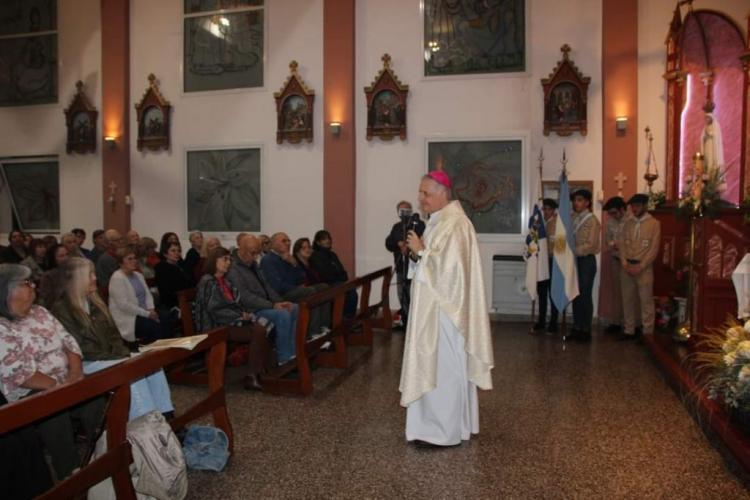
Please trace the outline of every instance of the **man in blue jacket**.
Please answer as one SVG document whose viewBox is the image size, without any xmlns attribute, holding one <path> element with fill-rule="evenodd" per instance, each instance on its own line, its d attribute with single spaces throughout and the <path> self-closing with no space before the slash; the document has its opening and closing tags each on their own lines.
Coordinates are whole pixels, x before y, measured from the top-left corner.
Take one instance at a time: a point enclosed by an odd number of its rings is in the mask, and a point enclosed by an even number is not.
<svg viewBox="0 0 750 500">
<path fill-rule="evenodd" d="M 269 252 L 261 259 L 260 269 L 270 286 L 282 296 L 284 300 L 296 303 L 329 287 L 325 284 L 311 284 L 305 283 L 305 273 L 296 263 L 291 253 L 291 241 L 287 233 L 279 232 L 271 236 Z M 315 308 L 311 311 L 309 333 L 313 335 L 331 327 L 331 308 L 329 303 Z"/>
</svg>

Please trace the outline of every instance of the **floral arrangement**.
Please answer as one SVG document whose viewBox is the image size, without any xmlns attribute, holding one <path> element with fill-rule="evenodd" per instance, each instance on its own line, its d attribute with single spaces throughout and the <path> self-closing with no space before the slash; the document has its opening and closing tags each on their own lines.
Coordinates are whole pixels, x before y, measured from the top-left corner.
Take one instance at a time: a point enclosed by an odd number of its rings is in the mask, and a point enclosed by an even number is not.
<svg viewBox="0 0 750 500">
<path fill-rule="evenodd" d="M 706 388 L 710 399 L 720 399 L 731 408 L 746 412 L 750 411 L 750 319 L 744 325 L 732 320 L 720 328 L 713 329 L 698 343 L 701 350 L 696 356 L 700 367 L 709 369 Z"/>
<path fill-rule="evenodd" d="M 649 199 L 647 209 L 650 211 L 666 203 L 666 195 L 665 191 L 660 191 L 656 192 L 649 192 Z"/>
<path fill-rule="evenodd" d="M 701 175 L 700 170 L 694 175 L 688 178 L 688 184 L 689 188 L 687 192 L 683 193 L 683 197 L 679 200 L 677 208 L 678 216 L 686 217 L 706 215 L 710 217 L 717 215 L 717 211 L 725 202 L 721 198 L 721 193 L 726 189 L 725 174 L 723 170 L 719 167 L 708 167 Z"/>
</svg>

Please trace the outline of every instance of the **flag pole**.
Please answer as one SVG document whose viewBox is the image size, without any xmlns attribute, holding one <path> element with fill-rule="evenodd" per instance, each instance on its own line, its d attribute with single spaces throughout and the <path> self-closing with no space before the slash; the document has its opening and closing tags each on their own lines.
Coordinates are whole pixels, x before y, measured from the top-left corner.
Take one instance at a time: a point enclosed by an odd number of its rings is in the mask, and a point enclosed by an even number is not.
<svg viewBox="0 0 750 500">
<path fill-rule="evenodd" d="M 538 160 L 539 162 L 538 168 L 539 172 L 539 192 L 538 201 L 542 201 L 544 197 L 543 188 L 543 165 L 544 159 L 543 152 L 543 148 L 541 148 Z"/>
<path fill-rule="evenodd" d="M 539 189 L 538 193 L 537 202 L 540 202 L 543 198 L 543 192 L 542 177 L 544 156 L 543 155 L 543 148 L 540 148 L 540 153 L 538 158 L 539 182 Z M 532 300 L 531 309 L 531 321 L 532 325 L 530 328 L 530 332 L 533 333 L 534 329 L 535 320 L 536 314 L 536 307 L 538 295 L 537 291 L 537 298 Z"/>
<path fill-rule="evenodd" d="M 567 335 L 567 323 L 566 319 L 567 311 L 567 305 L 561 312 L 561 330 L 563 342 L 565 342 Z M 562 165 L 562 173 L 565 178 L 567 178 L 567 165 L 568 161 L 566 157 L 566 151 L 564 147 L 563 152 L 563 156 L 561 161 Z"/>
</svg>

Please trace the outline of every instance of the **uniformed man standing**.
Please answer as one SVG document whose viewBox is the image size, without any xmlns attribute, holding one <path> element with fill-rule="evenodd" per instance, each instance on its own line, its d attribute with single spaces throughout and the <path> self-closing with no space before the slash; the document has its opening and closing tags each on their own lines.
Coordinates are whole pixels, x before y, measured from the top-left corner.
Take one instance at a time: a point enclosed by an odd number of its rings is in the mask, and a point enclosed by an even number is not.
<svg viewBox="0 0 750 500">
<path fill-rule="evenodd" d="M 657 255 L 660 243 L 661 229 L 660 222 L 647 213 L 648 196 L 644 194 L 635 194 L 629 201 L 632 216 L 626 220 L 620 234 L 620 262 L 622 266 L 621 285 L 624 314 L 624 330 L 620 337 L 621 340 L 632 340 L 639 336 L 636 331 L 638 312 L 637 307 L 640 307 L 640 314 L 642 321 L 644 334 L 653 334 L 654 330 L 655 310 L 653 298 L 653 263 Z"/>
<path fill-rule="evenodd" d="M 568 338 L 572 340 L 590 341 L 593 315 L 593 287 L 597 269 L 596 255 L 600 252 L 600 240 L 601 226 L 599 220 L 591 211 L 592 193 L 586 189 L 580 189 L 573 193 L 573 207 L 575 214 L 573 220 L 573 230 L 575 241 L 575 250 L 579 290 L 579 295 L 573 300 L 573 314 L 574 326 Z"/>
</svg>

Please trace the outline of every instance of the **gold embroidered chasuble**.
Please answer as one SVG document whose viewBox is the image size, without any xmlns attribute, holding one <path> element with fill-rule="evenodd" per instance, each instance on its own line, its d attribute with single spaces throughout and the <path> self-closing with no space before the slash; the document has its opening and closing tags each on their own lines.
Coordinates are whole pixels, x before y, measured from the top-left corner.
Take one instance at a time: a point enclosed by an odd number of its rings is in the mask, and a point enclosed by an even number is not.
<svg viewBox="0 0 750 500">
<path fill-rule="evenodd" d="M 439 311 L 445 313 L 464 340 L 467 357 L 467 378 L 478 387 L 487 390 L 492 388 L 491 370 L 494 365 L 489 318 L 483 281 L 481 261 L 476 235 L 473 226 L 458 201 L 453 201 L 434 214 L 427 224 L 424 237 L 425 248 L 417 265 L 416 275 L 412 281 L 410 315 L 406 335 L 400 386 L 402 406 L 406 406 L 437 386 L 437 352 L 439 329 Z"/>
</svg>

